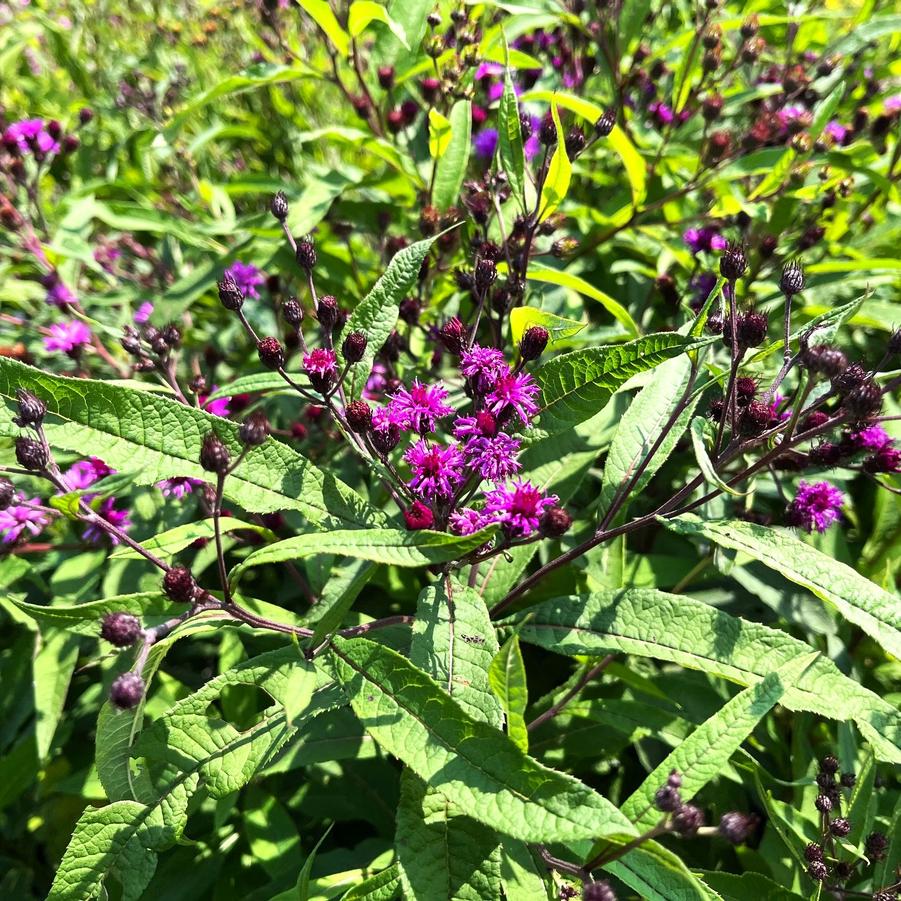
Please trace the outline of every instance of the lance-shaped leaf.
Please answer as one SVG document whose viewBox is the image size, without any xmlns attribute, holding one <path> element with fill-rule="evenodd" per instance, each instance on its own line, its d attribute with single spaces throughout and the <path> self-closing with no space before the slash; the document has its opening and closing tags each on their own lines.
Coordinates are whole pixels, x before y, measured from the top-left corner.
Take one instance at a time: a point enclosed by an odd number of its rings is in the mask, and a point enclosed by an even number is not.
<svg viewBox="0 0 901 901">
<path fill-rule="evenodd" d="M 361 721 L 376 741 L 462 811 L 499 832 L 527 841 L 538 842 L 590 838 L 613 834 L 634 835 L 633 826 L 612 804 L 577 780 L 540 765 L 519 750 L 508 737 L 487 725 L 472 719 L 431 678 L 394 651 L 370 641 L 335 638 L 327 661 Z"/>
<path fill-rule="evenodd" d="M 737 496 L 741 496 L 745 493 L 728 485 L 719 475 L 707 451 L 705 440 L 713 430 L 710 421 L 699 416 L 692 420 L 690 428 L 692 443 L 699 469 L 707 482 L 725 492 Z M 725 410 L 722 415 L 726 415 Z"/>
<path fill-rule="evenodd" d="M 526 330 L 534 326 L 544 327 L 549 333 L 549 347 L 555 342 L 574 336 L 586 327 L 586 323 L 553 314 L 542 310 L 521 306 L 513 309 L 509 315 L 512 341 L 515 345 L 519 345 Z"/>
<path fill-rule="evenodd" d="M 506 175 L 512 191 L 521 207 L 524 202 L 525 162 L 519 109 L 510 69 L 505 67 L 504 86 L 497 113 L 499 167 Z"/>
<path fill-rule="evenodd" d="M 539 207 L 539 221 L 543 221 L 555 211 L 564 200 L 569 189 L 572 175 L 572 165 L 567 155 L 565 137 L 556 103 L 552 101 L 551 110 L 556 132 L 556 146 L 550 162 L 545 180 L 542 189 Z"/>
<path fill-rule="evenodd" d="M 141 546 L 163 559 L 169 560 L 181 551 L 190 546 L 199 539 L 214 539 L 215 529 L 212 519 L 207 519 L 180 525 L 143 540 Z M 277 541 L 277 536 L 270 530 L 254 523 L 248 523 L 234 517 L 224 517 L 220 523 L 220 533 L 226 533 L 245 530 L 253 533 L 268 541 Z M 142 559 L 142 555 L 127 545 L 121 545 L 110 554 L 110 559 Z"/>
<path fill-rule="evenodd" d="M 0 396 L 14 404 L 16 387 L 31 391 L 48 405 L 45 427 L 51 447 L 99 457 L 114 469 L 133 471 L 135 484 L 147 485 L 171 477 L 189 477 L 206 480 L 211 476 L 199 464 L 202 437 L 214 429 L 236 458 L 242 449 L 236 424 L 152 393 L 114 386 L 98 381 L 54 376 L 0 356 Z M 225 497 L 255 513 L 297 509 L 313 524 L 336 523 L 359 525 L 383 521 L 384 516 L 368 506 L 355 492 L 299 454 L 270 437 L 264 444 L 251 449 L 225 484 Z M 0 417 L 0 435 L 19 435 L 9 415 Z"/>
<path fill-rule="evenodd" d="M 480 547 L 491 537 L 496 528 L 489 527 L 471 535 L 457 536 L 430 530 L 409 531 L 396 529 L 337 530 L 332 532 L 300 535 L 262 548 L 252 553 L 230 573 L 230 581 L 234 586 L 248 569 L 260 565 L 298 559 L 319 554 L 336 554 L 404 567 L 419 567 L 455 560 Z"/>
<path fill-rule="evenodd" d="M 689 514 L 663 523 L 680 535 L 707 539 L 720 546 L 743 552 L 791 581 L 809 590 L 822 600 L 834 606 L 845 618 L 859 627 L 896 657 L 901 657 L 901 599 L 883 589 L 850 567 L 800 540 L 797 536 L 787 529 L 776 529 L 738 520 L 706 521 Z"/>
<path fill-rule="evenodd" d="M 448 579 L 425 588 L 419 596 L 410 649 L 410 661 L 431 676 L 472 717 L 500 729 L 503 724 L 503 711 L 489 684 L 489 670 L 498 647 L 495 629 L 490 621 L 485 601 L 475 590 Z"/>
<path fill-rule="evenodd" d="M 366 335 L 367 345 L 362 359 L 350 367 L 351 393 L 354 397 L 359 397 L 371 370 L 375 356 L 381 349 L 396 325 L 400 303 L 416 283 L 423 262 L 437 236 L 413 243 L 398 252 L 362 302 L 353 310 L 342 332 L 343 336 L 358 331 Z M 340 367 L 346 365 L 340 345 L 336 350 Z"/>
<path fill-rule="evenodd" d="M 613 393 L 631 377 L 654 367 L 706 342 L 687 338 L 675 333 L 660 333 L 646 336 L 625 344 L 582 349 L 553 358 L 535 371 L 535 378 L 541 388 L 541 410 L 540 427 L 550 433 L 562 431 L 594 415 L 606 405 Z"/>
<path fill-rule="evenodd" d="M 471 146 L 471 131 L 472 125 L 471 100 L 458 100 L 452 108 L 449 117 L 451 132 L 450 140 L 445 151 L 436 163 L 432 194 L 432 202 L 434 206 L 443 211 L 456 204 L 468 164 Z"/>
<path fill-rule="evenodd" d="M 516 627 L 527 614 L 531 618 L 519 628 L 519 638 L 564 655 L 598 655 L 615 651 L 667 661 L 723 677 L 743 685 L 753 685 L 794 658 L 811 653 L 810 646 L 778 630 L 738 619 L 688 597 L 647 589 L 628 589 L 555 599 L 516 614 L 503 622 Z M 840 672 L 833 662 L 821 656 L 780 701 L 790 710 L 809 711 L 828 718 L 854 721 L 882 760 L 901 763 L 901 714 L 890 704 Z"/>
<path fill-rule="evenodd" d="M 396 863 L 363 881 L 350 889 L 341 897 L 341 901 L 393 901 L 397 896 L 401 886 L 399 869 Z"/>
<path fill-rule="evenodd" d="M 740 692 L 700 726 L 660 763 L 620 808 L 640 828 L 650 829 L 659 821 L 660 815 L 654 808 L 654 796 L 672 770 L 676 770 L 682 777 L 681 793 L 683 800 L 689 801 L 724 768 L 730 758 L 760 721 L 818 658 L 818 652 L 813 651 L 787 662 L 776 672 L 767 674 L 764 679 Z"/>
<path fill-rule="evenodd" d="M 670 901 L 677 898 L 681 901 L 716 901 L 720 896 L 697 878 L 688 868 L 679 856 L 655 841 L 647 841 L 621 858 L 603 866 L 603 869 L 615 876 L 635 891 L 639 897 L 648 901 Z"/>
<path fill-rule="evenodd" d="M 436 901 L 476 901 L 500 897 L 500 845 L 498 837 L 492 829 L 460 813 L 443 794 L 431 789 L 410 770 L 406 769 L 402 774 L 400 800 L 397 813 L 396 846 L 398 865 L 405 896 L 409 898 L 427 898 Z"/>
<path fill-rule="evenodd" d="M 515 633 L 508 638 L 491 663 L 489 674 L 489 680 L 492 690 L 502 704 L 506 718 L 507 733 L 513 742 L 524 751 L 528 751 L 528 733 L 524 719 L 524 715 L 528 700 L 526 674 L 518 638 Z"/>
</svg>

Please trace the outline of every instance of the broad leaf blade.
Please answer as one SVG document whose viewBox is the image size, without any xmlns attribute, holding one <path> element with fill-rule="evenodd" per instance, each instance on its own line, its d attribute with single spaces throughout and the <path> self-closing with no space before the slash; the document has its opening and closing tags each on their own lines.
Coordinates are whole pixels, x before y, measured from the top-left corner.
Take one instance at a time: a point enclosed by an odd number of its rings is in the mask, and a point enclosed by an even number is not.
<svg viewBox="0 0 901 901">
<path fill-rule="evenodd" d="M 469 160 L 471 145 L 471 102 L 467 100 L 457 100 L 450 112 L 451 137 L 447 148 L 436 165 L 432 195 L 432 202 L 434 206 L 443 211 L 456 204 Z"/>
<path fill-rule="evenodd" d="M 507 733 L 515 744 L 525 752 L 528 751 L 528 736 L 524 716 L 528 700 L 526 674 L 518 638 L 515 634 L 509 637 L 493 660 L 488 674 L 491 687 L 503 707 L 506 717 Z"/>
</svg>

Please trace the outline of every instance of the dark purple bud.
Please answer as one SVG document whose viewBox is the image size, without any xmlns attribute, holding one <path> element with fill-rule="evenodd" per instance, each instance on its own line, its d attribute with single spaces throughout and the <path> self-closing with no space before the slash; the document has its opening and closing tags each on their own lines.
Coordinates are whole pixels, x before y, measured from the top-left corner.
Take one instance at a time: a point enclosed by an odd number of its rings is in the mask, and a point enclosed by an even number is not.
<svg viewBox="0 0 901 901">
<path fill-rule="evenodd" d="M 421 304 L 417 298 L 411 296 L 403 299 L 399 306 L 399 318 L 403 321 L 411 325 L 417 325 L 421 314 Z"/>
<path fill-rule="evenodd" d="M 887 836 L 880 832 L 873 832 L 866 837 L 865 844 L 865 853 L 867 858 L 872 862 L 884 859 L 889 847 L 889 842 Z"/>
<path fill-rule="evenodd" d="M 100 633 L 101 638 L 120 648 L 132 645 L 140 635 L 142 631 L 141 623 L 135 616 L 122 612 L 115 612 L 106 615 L 102 622 Z"/>
<path fill-rule="evenodd" d="M 828 755 L 821 760 L 819 768 L 820 772 L 830 775 L 833 775 L 837 773 L 840 765 L 838 759 L 833 755 Z"/>
<path fill-rule="evenodd" d="M 349 427 L 354 432 L 360 434 L 366 433 L 370 428 L 372 421 L 372 411 L 368 404 L 364 401 L 360 400 L 350 402 L 345 409 L 345 417 Z"/>
<path fill-rule="evenodd" d="M 676 770 L 674 769 L 669 772 L 666 785 L 676 789 L 681 788 L 683 782 L 681 774 Z"/>
<path fill-rule="evenodd" d="M 848 819 L 840 817 L 833 819 L 829 827 L 832 834 L 837 837 L 845 837 L 851 832 L 851 824 Z"/>
<path fill-rule="evenodd" d="M 387 65 L 378 67 L 377 74 L 378 80 L 381 88 L 388 90 L 392 88 L 394 84 L 395 72 L 394 67 L 389 65 Z"/>
<path fill-rule="evenodd" d="M 11 504 L 15 494 L 15 490 L 12 482 L 8 479 L 0 477 L 0 511 L 8 509 Z"/>
<path fill-rule="evenodd" d="M 547 346 L 550 337 L 548 330 L 540 326 L 530 326 L 523 334 L 520 345 L 520 352 L 524 361 L 531 361 L 539 358 Z"/>
<path fill-rule="evenodd" d="M 90 108 L 84 107 L 79 110 L 78 118 L 81 125 L 85 125 L 92 121 L 94 114 Z"/>
<path fill-rule="evenodd" d="M 22 428 L 30 426 L 41 426 L 46 412 L 46 404 L 30 392 L 22 388 L 16 388 L 18 416 L 13 419 L 16 425 Z"/>
<path fill-rule="evenodd" d="M 875 416 L 880 412 L 882 405 L 882 392 L 878 385 L 871 382 L 866 382 L 848 393 L 843 399 L 843 407 L 857 420 L 866 420 Z"/>
<path fill-rule="evenodd" d="M 277 338 L 269 336 L 259 340 L 257 345 L 258 355 L 261 363 L 268 369 L 277 370 L 283 367 L 285 360 L 285 353 L 283 347 Z"/>
<path fill-rule="evenodd" d="M 200 454 L 200 462 L 203 469 L 218 475 L 225 475 L 230 462 L 230 453 L 227 447 L 214 432 L 208 432 L 203 439 Z"/>
<path fill-rule="evenodd" d="M 366 335 L 361 331 L 354 331 L 347 335 L 342 346 L 342 350 L 345 360 L 349 363 L 354 364 L 362 360 L 366 350 L 368 342 Z"/>
<path fill-rule="evenodd" d="M 664 812 L 672 812 L 677 810 L 682 806 L 681 795 L 676 787 L 666 784 L 656 791 L 654 801 L 656 808 Z"/>
<path fill-rule="evenodd" d="M 804 857 L 808 863 L 820 861 L 823 861 L 823 849 L 819 844 L 811 843 L 806 846 L 804 853 Z"/>
<path fill-rule="evenodd" d="M 193 600 L 197 590 L 197 585 L 190 571 L 183 566 L 175 566 L 165 572 L 162 584 L 163 591 L 171 600 L 187 604 Z"/>
<path fill-rule="evenodd" d="M 566 135 L 564 144 L 568 158 L 573 159 L 577 157 L 585 147 L 586 141 L 585 135 L 581 128 L 574 126 L 569 129 Z"/>
<path fill-rule="evenodd" d="M 563 507 L 555 506 L 546 510 L 543 514 L 540 521 L 539 528 L 542 536 L 555 538 L 560 537 L 568 531 L 572 524 L 572 518 Z"/>
<path fill-rule="evenodd" d="M 283 302 L 282 307 L 282 314 L 285 321 L 295 329 L 299 328 L 304 316 L 303 309 L 297 298 L 292 296 Z"/>
<path fill-rule="evenodd" d="M 696 834 L 699 828 L 704 825 L 705 819 L 703 812 L 697 807 L 691 804 L 684 804 L 679 810 L 675 812 L 672 818 L 672 825 L 676 832 L 685 837 L 690 837 Z"/>
<path fill-rule="evenodd" d="M 539 129 L 539 140 L 544 146 L 549 147 L 557 143 L 557 136 L 556 125 L 552 115 L 549 111 L 542 119 Z"/>
<path fill-rule="evenodd" d="M 827 879 L 828 875 L 828 869 L 824 861 L 812 861 L 809 865 L 807 870 L 809 877 L 815 881 L 821 882 Z"/>
<path fill-rule="evenodd" d="M 129 671 L 119 676 L 112 684 L 110 692 L 110 700 L 112 704 L 121 710 L 131 709 L 139 704 L 144 695 L 145 687 L 143 679 L 135 673 Z"/>
<path fill-rule="evenodd" d="M 816 797 L 815 801 L 815 805 L 818 811 L 822 813 L 828 813 L 832 810 L 833 804 L 831 798 L 825 794 L 821 794 Z"/>
<path fill-rule="evenodd" d="M 29 437 L 22 436 L 15 439 L 15 453 L 18 463 L 24 468 L 31 471 L 40 471 L 45 469 L 49 461 L 49 453 L 43 443 Z"/>
<path fill-rule="evenodd" d="M 182 336 L 180 329 L 175 324 L 169 323 L 160 331 L 160 338 L 168 349 L 176 349 L 181 346 Z"/>
<path fill-rule="evenodd" d="M 297 241 L 296 250 L 296 260 L 299 266 L 307 272 L 311 272 L 314 268 L 317 260 L 317 256 L 312 237 L 308 236 Z"/>
<path fill-rule="evenodd" d="M 405 520 L 407 529 L 412 531 L 430 528 L 434 523 L 434 515 L 431 509 L 420 501 L 414 501 L 414 503 L 407 509 L 402 512 Z"/>
<path fill-rule="evenodd" d="M 844 456 L 844 452 L 841 446 L 835 443 L 826 441 L 811 449 L 809 456 L 810 461 L 816 465 L 828 467 L 834 467 L 841 461 Z M 828 774 L 818 774 L 817 781 L 820 785 L 820 778 L 825 776 L 831 783 L 832 777 Z"/>
<path fill-rule="evenodd" d="M 228 310 L 235 311 L 241 309 L 244 301 L 244 295 L 233 276 L 230 273 L 226 272 L 218 283 L 218 291 L 221 304 Z"/>
<path fill-rule="evenodd" d="M 755 401 L 749 404 L 742 410 L 738 420 L 738 429 L 744 436 L 753 437 L 759 435 L 769 426 L 773 417 L 770 407 L 766 404 Z"/>
<path fill-rule="evenodd" d="M 860 387 L 867 381 L 867 372 L 859 363 L 853 363 L 840 372 L 832 378 L 831 383 L 833 390 L 843 397 Z"/>
<path fill-rule="evenodd" d="M 736 400 L 739 406 L 746 406 L 755 399 L 757 390 L 757 383 L 755 379 L 748 377 L 738 377 L 735 384 Z"/>
<path fill-rule="evenodd" d="M 722 96 L 718 94 L 707 95 L 702 104 L 702 115 L 706 122 L 712 122 L 718 119 L 722 110 L 724 101 Z"/>
<path fill-rule="evenodd" d="M 786 265 L 783 269 L 780 284 L 780 289 L 786 297 L 790 297 L 800 293 L 804 290 L 805 285 L 805 281 L 803 269 L 801 265 L 798 261 L 793 260 Z"/>
<path fill-rule="evenodd" d="M 737 845 L 745 843 L 756 827 L 758 819 L 755 815 L 738 812 L 727 812 L 721 818 L 718 830 L 720 835 L 732 844 Z"/>
<path fill-rule="evenodd" d="M 439 336 L 441 342 L 448 352 L 457 355 L 461 353 L 464 348 L 466 339 L 466 333 L 465 328 L 459 318 L 455 316 L 448 320 L 441 329 Z"/>
<path fill-rule="evenodd" d="M 812 373 L 826 376 L 827 378 L 834 379 L 848 368 L 848 362 L 843 352 L 834 346 L 824 344 L 822 345 L 815 345 L 802 349 L 800 356 L 800 363 Z"/>
<path fill-rule="evenodd" d="M 747 268 L 747 259 L 744 248 L 741 244 L 730 242 L 727 246 L 722 255 L 720 261 L 720 274 L 732 283 L 742 277 Z"/>
<path fill-rule="evenodd" d="M 400 438 L 400 432 L 398 426 L 392 425 L 383 429 L 375 429 L 371 431 L 370 438 L 374 448 L 382 457 L 386 457 L 398 445 Z"/>
<path fill-rule="evenodd" d="M 583 901 L 617 901 L 617 896 L 609 884 L 604 881 L 584 882 L 582 896 Z"/>
<path fill-rule="evenodd" d="M 594 127 L 595 133 L 598 137 L 607 137 L 612 131 L 616 123 L 616 110 L 612 108 L 608 108 L 595 123 Z"/>
<path fill-rule="evenodd" d="M 242 444 L 248 447 L 257 446 L 264 443 L 269 433 L 269 424 L 265 414 L 261 411 L 255 411 L 248 416 L 240 425 L 238 433 L 238 437 Z"/>
<path fill-rule="evenodd" d="M 319 300 L 317 311 L 317 317 L 322 328 L 327 334 L 331 333 L 338 321 L 339 309 L 337 301 L 335 297 L 331 295 L 323 295 Z"/>
<path fill-rule="evenodd" d="M 273 197 L 270 203 L 270 213 L 281 223 L 285 222 L 289 212 L 289 207 L 287 198 L 284 192 L 280 190 Z"/>
</svg>

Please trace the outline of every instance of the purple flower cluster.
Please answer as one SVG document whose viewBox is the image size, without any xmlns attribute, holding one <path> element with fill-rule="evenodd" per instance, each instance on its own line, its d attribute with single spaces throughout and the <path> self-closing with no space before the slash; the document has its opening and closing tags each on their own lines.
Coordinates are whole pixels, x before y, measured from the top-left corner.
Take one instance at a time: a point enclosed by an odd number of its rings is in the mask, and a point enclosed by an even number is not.
<svg viewBox="0 0 901 901">
<path fill-rule="evenodd" d="M 38 152 L 44 154 L 57 152 L 60 148 L 59 141 L 55 138 L 48 127 L 49 123 L 39 118 L 18 121 L 9 125 L 3 133 L 3 143 L 8 148 L 14 148 L 23 155 L 33 152 Z"/>
<path fill-rule="evenodd" d="M 50 522 L 49 517 L 39 509 L 34 508 L 41 503 L 39 498 L 35 497 L 28 500 L 23 499 L 21 503 L 13 504 L 4 510 L 0 511 L 0 539 L 6 544 L 13 544 L 19 541 L 23 534 L 27 532 L 30 537 L 36 537 Z"/>
<path fill-rule="evenodd" d="M 92 333 L 88 326 L 78 320 L 71 320 L 63 323 L 54 323 L 49 326 L 49 335 L 44 338 L 44 345 L 46 350 L 52 352 L 60 352 L 70 355 L 76 355 L 82 348 L 90 343 L 92 339 Z"/>
<path fill-rule="evenodd" d="M 796 496 L 787 509 L 785 519 L 789 525 L 803 528 L 809 533 L 815 529 L 819 532 L 825 532 L 830 525 L 839 520 L 846 499 L 843 493 L 827 482 L 809 483 L 801 480 L 798 486 Z"/>
<path fill-rule="evenodd" d="M 229 275 L 234 279 L 245 298 L 258 299 L 260 295 L 257 289 L 265 283 L 265 276 L 256 266 L 237 260 L 225 269 L 225 274 Z"/>
<path fill-rule="evenodd" d="M 703 251 L 717 251 L 725 249 L 728 241 L 714 228 L 705 226 L 701 228 L 689 228 L 683 234 L 683 240 L 690 249 L 692 253 L 696 255 Z"/>
<path fill-rule="evenodd" d="M 457 413 L 448 402 L 449 390 L 442 384 L 425 384 L 417 380 L 390 395 L 388 404 L 371 412 L 372 443 L 377 449 L 395 447 L 403 433 L 415 433 L 415 439 L 401 456 L 411 472 L 406 487 L 415 500 L 406 517 L 409 528 L 426 528 L 436 523 L 459 535 L 471 534 L 490 524 L 501 524 L 507 539 L 522 539 L 538 532 L 544 511 L 557 506 L 558 498 L 545 495 L 540 488 L 523 479 L 509 480 L 522 468 L 517 458 L 522 443 L 513 430 L 529 425 L 538 411 L 539 387 L 528 372 L 511 369 L 501 350 L 477 345 L 461 352 L 460 371 L 466 381 L 467 393 L 473 400 L 473 410 L 454 417 L 446 440 L 434 435 L 441 421 Z M 471 501 L 483 481 L 488 484 L 480 501 Z"/>
</svg>

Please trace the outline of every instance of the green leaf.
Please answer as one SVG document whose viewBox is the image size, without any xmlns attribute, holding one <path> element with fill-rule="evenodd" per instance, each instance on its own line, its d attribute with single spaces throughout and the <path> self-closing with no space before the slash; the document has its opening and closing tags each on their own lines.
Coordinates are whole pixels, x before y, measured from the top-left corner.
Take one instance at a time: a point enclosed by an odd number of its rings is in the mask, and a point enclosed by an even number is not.
<svg viewBox="0 0 901 901">
<path fill-rule="evenodd" d="M 526 844 L 512 839 L 505 839 L 502 844 L 502 856 L 501 863 L 503 884 L 506 901 L 549 901 L 548 884 L 544 864 L 537 862 Z"/>
<path fill-rule="evenodd" d="M 760 901 L 765 898 L 769 901 L 803 901 L 803 896 L 793 893 L 762 874 L 753 872 L 745 872 L 740 875 L 723 872 L 701 871 L 704 881 L 723 896 L 731 901 Z"/>
<path fill-rule="evenodd" d="M 527 278 L 531 281 L 555 285 L 568 288 L 594 300 L 601 304 L 624 328 L 631 336 L 638 337 L 641 331 L 626 309 L 617 301 L 592 285 L 579 276 L 564 271 L 531 264 L 527 273 Z"/>
<path fill-rule="evenodd" d="M 505 67 L 504 86 L 497 113 L 499 170 L 505 173 L 512 192 L 520 206 L 524 204 L 525 162 L 519 108 L 509 67 Z"/>
<path fill-rule="evenodd" d="M 451 139 L 445 152 L 437 162 L 435 170 L 432 194 L 432 205 L 443 211 L 456 204 L 468 164 L 471 146 L 471 100 L 458 100 L 451 109 L 449 118 L 451 129 Z"/>
<path fill-rule="evenodd" d="M 690 430 L 694 452 L 700 470 L 706 481 L 723 491 L 734 496 L 743 496 L 747 493 L 727 485 L 717 473 L 707 451 L 705 441 L 707 433 L 711 431 L 709 420 L 702 417 L 695 417 L 692 421 Z"/>
<path fill-rule="evenodd" d="M 534 326 L 541 326 L 549 332 L 549 347 L 555 342 L 575 336 L 588 324 L 529 307 L 521 306 L 513 309 L 509 315 L 513 345 L 519 345 L 526 330 Z"/>
<path fill-rule="evenodd" d="M 528 752 L 528 736 L 524 716 L 528 700 L 526 673 L 517 635 L 513 634 L 502 646 L 492 662 L 488 675 L 491 688 L 500 701 L 506 716 L 507 733 L 513 742 L 524 752 Z"/>
<path fill-rule="evenodd" d="M 520 639 L 565 655 L 598 655 L 621 652 L 665 661 L 710 673 L 748 687 L 793 659 L 811 652 L 810 646 L 776 629 L 738 619 L 691 598 L 648 589 L 626 589 L 551 600 L 508 618 L 501 625 L 518 626 L 527 615 L 531 618 L 519 628 Z M 831 661 L 822 656 L 782 698 L 782 705 L 794 711 L 809 711 L 839 721 L 853 720 L 882 760 L 901 763 L 901 715 L 893 706 L 840 672 Z"/>
<path fill-rule="evenodd" d="M 429 153 L 433 160 L 439 159 L 445 152 L 450 142 L 452 130 L 450 121 L 432 106 L 429 111 L 428 117 L 429 131 Z"/>
<path fill-rule="evenodd" d="M 540 386 L 542 399 L 540 427 L 552 434 L 571 427 L 595 414 L 605 406 L 614 392 L 630 378 L 705 342 L 698 342 L 674 333 L 659 333 L 646 336 L 625 344 L 596 347 L 570 352 L 552 359 L 540 367 L 535 373 L 536 380 Z"/>
<path fill-rule="evenodd" d="M 435 901 L 477 901 L 500 897 L 500 842 L 493 830 L 459 813 L 442 794 L 428 788 L 418 776 L 407 769 L 402 773 L 400 798 L 397 814 L 396 849 L 398 866 L 405 897 Z"/>
<path fill-rule="evenodd" d="M 572 165 L 568 157 L 565 146 L 565 134 L 562 127 L 556 103 L 552 101 L 551 108 L 553 119 L 555 125 L 557 142 L 542 189 L 539 209 L 538 222 L 543 221 L 557 209 L 565 198 L 568 192 L 572 175 Z"/>
<path fill-rule="evenodd" d="M 489 668 L 498 649 L 498 642 L 484 601 L 477 592 L 448 578 L 424 589 L 419 595 L 410 648 L 410 662 L 433 678 L 471 717 L 500 729 L 503 724 L 503 712 L 489 684 Z"/>
<path fill-rule="evenodd" d="M 775 672 L 769 673 L 760 681 L 740 692 L 700 726 L 659 764 L 636 791 L 626 800 L 621 809 L 639 828 L 650 829 L 659 821 L 659 813 L 654 807 L 654 796 L 672 770 L 677 770 L 683 779 L 680 794 L 688 802 L 726 766 L 730 758 L 762 719 L 819 657 L 818 652 L 812 651 L 787 662 Z"/>
<path fill-rule="evenodd" d="M 418 567 L 455 560 L 480 547 L 493 535 L 497 527 L 489 527 L 471 535 L 459 536 L 428 530 L 410 531 L 391 528 L 347 530 L 299 535 L 262 548 L 252 553 L 233 569 L 230 575 L 230 583 L 235 586 L 246 571 L 254 566 L 299 559 L 320 554 L 335 554 L 404 567 Z"/>
<path fill-rule="evenodd" d="M 33 685 L 35 720 L 35 738 L 39 760 L 44 760 L 49 753 L 55 732 L 62 714 L 70 682 L 78 659 L 79 641 L 77 637 L 64 631 L 54 629 L 42 633 L 37 640 L 38 646 L 33 662 Z"/>
<path fill-rule="evenodd" d="M 393 901 L 401 887 L 399 869 L 396 863 L 384 870 L 351 888 L 341 897 L 341 901 Z"/>
<path fill-rule="evenodd" d="M 142 546 L 164 560 L 169 560 L 181 551 L 190 546 L 199 539 L 213 539 L 215 534 L 214 524 L 210 519 L 183 524 L 141 541 Z M 231 517 L 221 518 L 220 529 L 223 534 L 238 531 L 247 531 L 257 534 L 267 541 L 277 541 L 277 536 L 270 530 L 262 526 Z M 109 559 L 142 559 L 142 555 L 126 545 L 120 545 L 109 555 Z"/>
<path fill-rule="evenodd" d="M 616 430 L 605 461 L 600 499 L 600 510 L 607 511 L 618 491 L 623 489 L 649 452 L 684 395 L 690 375 L 691 365 L 688 355 L 681 355 L 658 365 L 648 383 L 630 403 Z M 699 399 L 697 397 L 688 403 L 629 492 L 628 501 L 638 496 L 665 462 L 680 439 Z"/>
<path fill-rule="evenodd" d="M 901 657 L 901 605 L 897 596 L 886 591 L 848 566 L 800 540 L 790 530 L 772 528 L 737 520 L 707 522 L 689 514 L 663 523 L 671 530 L 685 536 L 703 538 L 724 547 L 743 552 L 791 581 L 809 590 L 822 600 L 834 606 L 845 618 L 859 627 L 896 657 Z"/>
<path fill-rule="evenodd" d="M 306 618 L 304 624 L 315 623 L 314 634 L 310 637 L 309 646 L 314 648 L 319 646 L 327 635 L 339 628 L 345 617 L 363 588 L 375 574 L 378 566 L 371 561 L 359 560 L 351 560 L 342 568 L 335 567 L 318 600 Z"/>
<path fill-rule="evenodd" d="M 48 405 L 45 427 L 51 447 L 101 457 L 110 467 L 134 472 L 134 483 L 144 485 L 175 477 L 190 477 L 207 481 L 210 476 L 198 464 L 202 437 L 214 429 L 236 458 L 242 449 L 235 424 L 152 393 L 111 386 L 99 381 L 53 376 L 7 358 L 0 358 L 0 395 L 13 404 L 17 386 L 32 392 Z M 253 512 L 299 510 L 314 525 L 337 521 L 360 526 L 382 518 L 350 488 L 273 438 L 250 450 L 236 472 L 225 481 L 225 497 Z M 8 417 L 0 417 L 0 434 L 17 435 L 19 431 Z"/>
<path fill-rule="evenodd" d="M 338 22 L 327 0 L 298 0 L 300 7 L 308 13 L 329 39 L 341 56 L 347 56 L 350 48 L 350 37 Z"/>
<path fill-rule="evenodd" d="M 646 842 L 619 859 L 604 865 L 603 869 L 615 876 L 635 891 L 643 901 L 711 901 L 720 897 L 702 883 L 688 868 L 678 855 L 653 840 Z"/>
<path fill-rule="evenodd" d="M 373 0 L 353 0 L 348 11 L 348 30 L 352 38 L 358 37 L 373 21 L 378 21 L 388 26 L 391 31 L 403 47 L 409 50 L 406 33 L 403 27 L 390 16 L 386 8 Z"/>
<path fill-rule="evenodd" d="M 328 662 L 362 724 L 384 750 L 392 754 L 467 815 L 504 834 L 534 842 L 589 838 L 612 834 L 634 835 L 634 829 L 612 804 L 575 779 L 545 768 L 521 752 L 506 736 L 486 724 L 473 720 L 428 676 L 391 649 L 366 640 L 334 639 Z"/>
<path fill-rule="evenodd" d="M 388 267 L 364 299 L 353 311 L 344 329 L 344 335 L 359 330 L 367 336 L 367 347 L 361 360 L 349 368 L 352 381 L 351 395 L 359 397 L 372 368 L 374 359 L 395 327 L 400 303 L 416 284 L 422 264 L 437 236 L 413 243 L 399 251 L 392 259 Z M 345 365 L 343 351 L 339 346 L 337 353 L 340 368 Z"/>
</svg>

